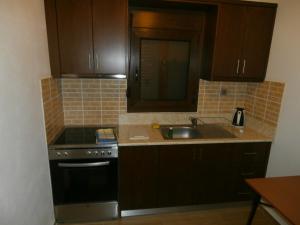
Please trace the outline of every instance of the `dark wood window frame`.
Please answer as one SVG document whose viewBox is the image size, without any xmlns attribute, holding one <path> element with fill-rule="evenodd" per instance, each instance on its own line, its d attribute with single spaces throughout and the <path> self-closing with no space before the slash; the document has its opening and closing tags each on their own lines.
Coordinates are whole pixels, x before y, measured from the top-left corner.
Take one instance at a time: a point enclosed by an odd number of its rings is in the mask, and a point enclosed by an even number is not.
<svg viewBox="0 0 300 225">
<path fill-rule="evenodd" d="M 173 29 L 167 30 L 143 28 L 133 28 L 131 32 L 131 52 L 129 73 L 128 86 L 128 112 L 189 112 L 189 111 L 193 112 L 197 111 L 197 105 L 199 82 L 200 65 L 199 64 L 201 55 L 202 39 L 202 32 L 198 31 L 182 31 Z M 190 42 L 189 66 L 186 92 L 186 97 L 184 100 L 168 101 L 161 101 L 157 100 L 147 101 L 140 99 L 141 86 L 139 74 L 140 64 L 140 50 L 141 40 L 145 39 L 152 40 L 184 41 Z"/>
</svg>

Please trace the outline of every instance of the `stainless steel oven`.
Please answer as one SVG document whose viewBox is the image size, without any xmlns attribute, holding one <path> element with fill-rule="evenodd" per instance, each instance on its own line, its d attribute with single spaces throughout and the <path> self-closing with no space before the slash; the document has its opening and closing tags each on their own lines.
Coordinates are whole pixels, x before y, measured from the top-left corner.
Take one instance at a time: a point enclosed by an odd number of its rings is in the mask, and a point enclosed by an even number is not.
<svg viewBox="0 0 300 225">
<path fill-rule="evenodd" d="M 117 218 L 119 214 L 118 209 L 118 148 L 116 143 L 111 143 L 103 145 L 94 145 L 87 143 L 73 145 L 69 143 L 65 145 L 58 144 L 49 146 L 49 151 L 51 178 L 56 221 L 59 222 L 70 222 L 93 221 L 108 219 Z M 64 136 L 64 143 L 66 139 Z"/>
</svg>

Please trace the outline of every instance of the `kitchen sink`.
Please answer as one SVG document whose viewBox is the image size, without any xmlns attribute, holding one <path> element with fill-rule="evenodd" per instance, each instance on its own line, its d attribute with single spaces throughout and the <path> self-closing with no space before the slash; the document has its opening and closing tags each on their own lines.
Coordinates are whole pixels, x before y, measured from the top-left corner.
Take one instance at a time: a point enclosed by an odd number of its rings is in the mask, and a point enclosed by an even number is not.
<svg viewBox="0 0 300 225">
<path fill-rule="evenodd" d="M 162 135 L 164 139 L 203 139 L 224 138 L 233 138 L 237 137 L 222 127 L 218 125 L 214 124 L 204 124 L 202 125 L 198 125 L 197 127 L 193 127 L 188 125 L 161 126 L 160 130 Z"/>
</svg>

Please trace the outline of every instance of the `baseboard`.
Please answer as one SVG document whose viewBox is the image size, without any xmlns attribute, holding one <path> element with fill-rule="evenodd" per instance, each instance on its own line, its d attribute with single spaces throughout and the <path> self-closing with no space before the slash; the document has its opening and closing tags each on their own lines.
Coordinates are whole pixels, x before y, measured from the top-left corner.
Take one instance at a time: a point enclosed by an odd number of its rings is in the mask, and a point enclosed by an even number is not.
<svg viewBox="0 0 300 225">
<path fill-rule="evenodd" d="M 197 205 L 189 206 L 178 207 L 158 208 L 147 209 L 131 210 L 122 210 L 121 213 L 121 217 L 128 217 L 135 216 L 148 215 L 166 213 L 184 212 L 189 211 L 205 210 L 214 209 L 218 209 L 222 208 L 233 207 L 249 206 L 252 204 L 248 201 L 245 201 L 241 202 L 236 202 L 212 204 Z"/>
</svg>

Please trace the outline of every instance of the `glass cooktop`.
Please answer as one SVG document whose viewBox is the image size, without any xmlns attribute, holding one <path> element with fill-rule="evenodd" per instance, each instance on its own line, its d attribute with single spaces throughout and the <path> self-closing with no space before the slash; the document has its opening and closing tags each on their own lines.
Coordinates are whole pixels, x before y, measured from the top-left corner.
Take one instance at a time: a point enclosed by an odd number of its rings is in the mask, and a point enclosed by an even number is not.
<svg viewBox="0 0 300 225">
<path fill-rule="evenodd" d="M 96 144 L 96 130 L 101 128 L 99 127 L 74 127 L 70 128 L 65 128 L 61 135 L 56 139 L 52 145 L 83 145 L 88 144 L 86 145 L 92 144 Z"/>
<path fill-rule="evenodd" d="M 81 144 L 96 144 L 96 130 L 100 128 L 94 127 L 86 127 L 84 128 L 66 128 L 56 141 L 52 144 L 57 145 L 62 145 Z"/>
</svg>

